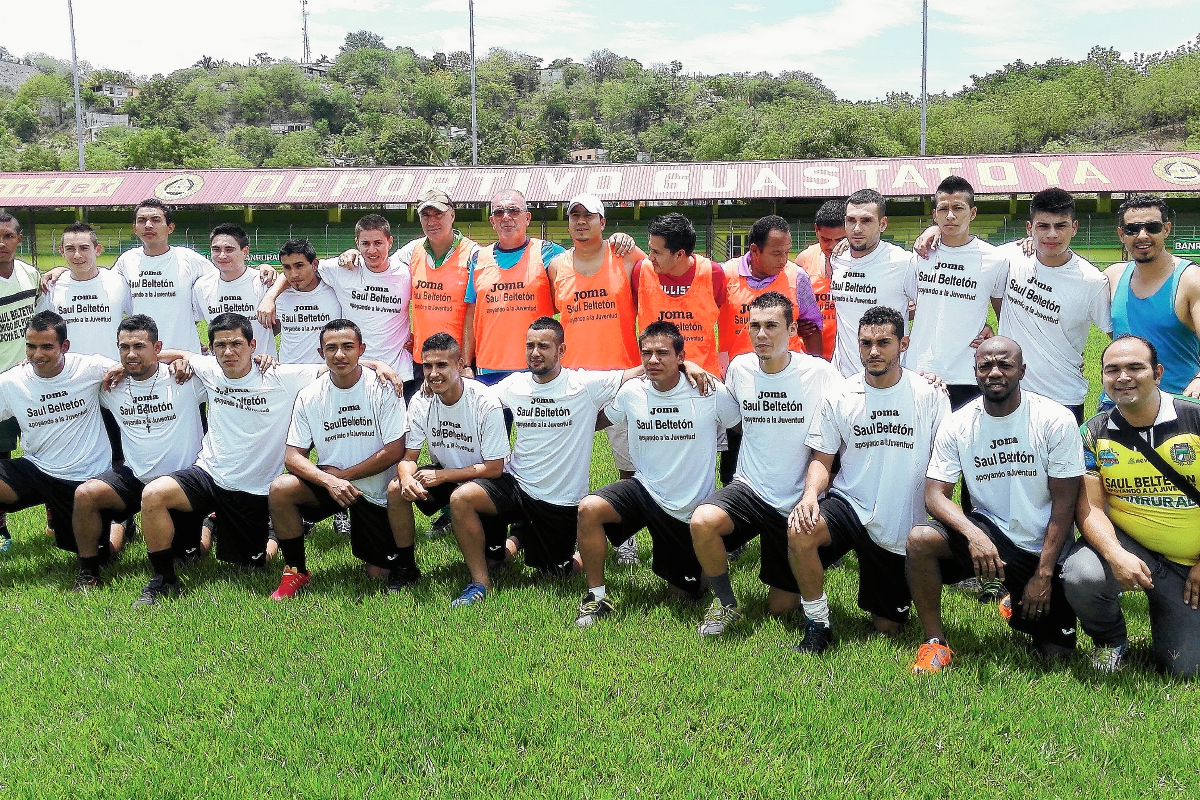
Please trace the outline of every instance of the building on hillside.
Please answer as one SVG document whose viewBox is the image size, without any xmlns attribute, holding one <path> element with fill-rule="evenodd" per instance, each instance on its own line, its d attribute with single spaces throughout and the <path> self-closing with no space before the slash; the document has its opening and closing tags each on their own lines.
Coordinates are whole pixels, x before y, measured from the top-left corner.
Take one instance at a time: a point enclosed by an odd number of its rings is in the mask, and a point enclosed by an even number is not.
<svg viewBox="0 0 1200 800">
<path fill-rule="evenodd" d="M 8 61 L 0 61 L 0 86 L 6 87 L 15 92 L 26 82 L 40 72 L 36 67 Z"/>
<path fill-rule="evenodd" d="M 329 65 L 325 63 L 299 63 L 303 72 L 310 77 L 319 78 L 327 77 L 329 69 Z"/>
<path fill-rule="evenodd" d="M 569 159 L 574 162 L 587 163 L 607 163 L 609 150 L 601 148 L 590 148 L 570 151 L 568 155 Z"/>
<path fill-rule="evenodd" d="M 120 109 L 125 102 L 130 99 L 139 95 L 140 91 L 137 87 L 111 83 L 102 83 L 95 91 L 96 95 L 107 97 L 111 100 L 114 109 Z"/>
<path fill-rule="evenodd" d="M 554 68 L 543 68 L 538 70 L 539 76 L 539 86 L 549 86 L 561 84 L 564 82 L 563 69 L 559 67 Z"/>
<path fill-rule="evenodd" d="M 84 118 L 85 134 L 88 141 L 95 141 L 100 131 L 107 128 L 118 127 L 130 127 L 129 114 L 111 114 L 89 111 L 85 112 Z"/>
<path fill-rule="evenodd" d="M 279 123 L 272 123 L 270 126 L 272 133 L 279 135 L 283 135 L 288 133 L 308 130 L 313 127 L 311 122 L 283 122 Z"/>
</svg>

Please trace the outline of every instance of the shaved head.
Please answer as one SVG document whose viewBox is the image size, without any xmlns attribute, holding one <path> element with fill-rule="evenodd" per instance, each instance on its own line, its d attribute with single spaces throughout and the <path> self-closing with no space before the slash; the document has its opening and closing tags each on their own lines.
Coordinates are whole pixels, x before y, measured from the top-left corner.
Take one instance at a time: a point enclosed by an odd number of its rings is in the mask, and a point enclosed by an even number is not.
<svg viewBox="0 0 1200 800">
<path fill-rule="evenodd" d="M 980 344 L 975 353 L 975 360 L 977 364 L 989 355 L 996 354 L 1005 354 L 1015 361 L 1017 365 L 1023 365 L 1023 353 L 1019 344 L 1010 338 L 1002 336 L 993 336 Z"/>
</svg>

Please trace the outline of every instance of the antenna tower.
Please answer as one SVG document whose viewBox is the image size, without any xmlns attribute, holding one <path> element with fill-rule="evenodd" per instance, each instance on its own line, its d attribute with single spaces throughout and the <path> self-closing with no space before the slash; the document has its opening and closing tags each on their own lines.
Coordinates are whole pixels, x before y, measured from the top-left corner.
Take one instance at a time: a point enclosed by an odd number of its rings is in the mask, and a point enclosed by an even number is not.
<svg viewBox="0 0 1200 800">
<path fill-rule="evenodd" d="M 308 31 L 308 17 L 309 13 L 307 9 L 307 0 L 301 0 L 302 12 L 303 36 L 303 53 L 302 64 L 308 64 L 312 63 L 311 54 Z"/>
</svg>

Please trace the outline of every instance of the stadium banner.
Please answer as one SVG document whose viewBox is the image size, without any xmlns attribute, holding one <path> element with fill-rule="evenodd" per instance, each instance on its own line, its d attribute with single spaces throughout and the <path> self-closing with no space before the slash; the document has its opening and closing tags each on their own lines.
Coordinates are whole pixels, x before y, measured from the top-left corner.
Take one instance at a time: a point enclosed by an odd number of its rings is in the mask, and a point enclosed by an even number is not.
<svg viewBox="0 0 1200 800">
<path fill-rule="evenodd" d="M 609 202 L 650 201 L 668 202 L 843 197 L 858 189 L 875 189 L 887 196 L 927 196 L 945 176 L 956 174 L 968 179 L 980 195 L 1031 194 L 1054 185 L 1073 192 L 1175 192 L 1200 190 L 1200 152 L 1164 152 L 947 156 L 837 160 L 437 167 L 168 170 L 145 171 L 0 173 L 0 207 L 130 206 L 149 196 L 180 205 L 337 205 L 365 207 L 413 204 L 426 189 L 442 189 L 461 204 L 484 204 L 500 189 L 518 189 L 533 203 L 563 203 L 582 191 L 592 193 Z"/>
</svg>

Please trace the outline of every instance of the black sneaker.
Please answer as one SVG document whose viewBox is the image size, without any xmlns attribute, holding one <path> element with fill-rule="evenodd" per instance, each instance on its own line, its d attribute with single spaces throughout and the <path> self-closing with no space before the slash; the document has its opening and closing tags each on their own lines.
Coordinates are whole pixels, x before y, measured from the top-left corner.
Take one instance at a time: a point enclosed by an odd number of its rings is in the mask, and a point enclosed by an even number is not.
<svg viewBox="0 0 1200 800">
<path fill-rule="evenodd" d="M 815 655 L 821 655 L 834 644 L 832 626 L 809 619 L 807 623 L 802 641 L 793 648 L 796 652 Z"/>
<path fill-rule="evenodd" d="M 0 553 L 8 552 L 12 544 L 12 538 L 6 523 L 0 526 Z"/>
<path fill-rule="evenodd" d="M 99 590 L 102 586 L 102 581 L 100 576 L 87 570 L 80 570 L 75 580 L 71 590 L 72 593 L 81 594 L 85 594 L 92 590 Z"/>
<path fill-rule="evenodd" d="M 598 601 L 590 591 L 581 602 L 579 606 L 578 613 L 575 623 L 579 628 L 588 628 L 595 624 L 602 618 L 613 612 L 615 608 L 613 603 L 607 595 Z"/>
<path fill-rule="evenodd" d="M 154 606 L 167 599 L 177 598 L 181 594 L 183 587 L 178 578 L 171 582 L 167 582 L 161 574 L 156 574 L 151 579 L 137 600 L 133 602 L 133 607 L 146 606 Z"/>
<path fill-rule="evenodd" d="M 404 569 L 398 568 L 392 570 L 387 580 L 386 589 L 389 594 L 399 594 L 406 588 L 418 582 L 421 577 L 421 574 L 418 568 Z"/>
<path fill-rule="evenodd" d="M 439 515 L 431 524 L 426 534 L 428 539 L 434 539 L 446 536 L 452 532 L 452 520 L 448 509 L 444 509 Z"/>
</svg>

